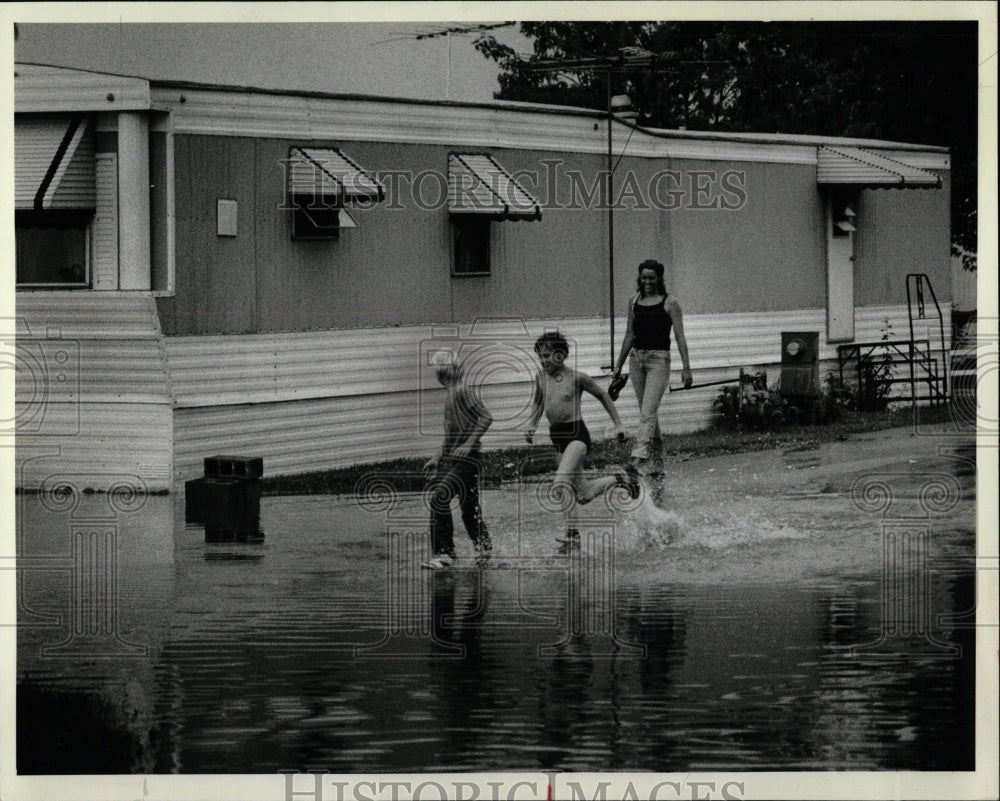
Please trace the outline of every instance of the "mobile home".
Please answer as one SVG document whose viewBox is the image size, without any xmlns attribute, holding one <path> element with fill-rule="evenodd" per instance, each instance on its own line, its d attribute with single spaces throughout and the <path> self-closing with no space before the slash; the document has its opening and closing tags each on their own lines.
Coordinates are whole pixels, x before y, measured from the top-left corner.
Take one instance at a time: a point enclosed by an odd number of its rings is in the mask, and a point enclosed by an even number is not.
<svg viewBox="0 0 1000 801">
<path fill-rule="evenodd" d="M 599 375 L 619 345 L 639 261 L 653 257 L 666 264 L 668 289 L 681 301 L 696 383 L 731 377 L 741 366 L 779 363 L 782 331 L 818 331 L 820 361 L 836 360 L 838 346 L 908 335 L 907 274 L 927 275 L 945 318 L 950 310 L 949 152 L 942 147 L 776 134 L 727 134 L 643 129 L 590 110 L 512 103 L 469 104 L 198 85 L 18 64 L 15 82 L 17 320 L 8 324 L 8 345 L 17 334 L 16 441 L 19 486 L 34 489 L 69 478 L 96 489 L 126 482 L 162 490 L 200 474 L 203 457 L 228 451 L 263 456 L 270 476 L 428 453 L 438 435 L 441 398 L 427 367 L 426 353 L 446 343 L 478 354 L 483 390 L 498 422 L 483 443 L 492 448 L 520 441 L 533 366 L 530 344 L 540 332 L 556 326 L 570 338 L 577 367 Z M 676 394 L 660 410 L 665 431 L 686 431 L 710 424 L 713 391 Z M 638 419 L 628 390 L 618 402 L 627 426 Z M 928 324 L 925 334 L 944 349 L 947 334 Z"/>
</svg>

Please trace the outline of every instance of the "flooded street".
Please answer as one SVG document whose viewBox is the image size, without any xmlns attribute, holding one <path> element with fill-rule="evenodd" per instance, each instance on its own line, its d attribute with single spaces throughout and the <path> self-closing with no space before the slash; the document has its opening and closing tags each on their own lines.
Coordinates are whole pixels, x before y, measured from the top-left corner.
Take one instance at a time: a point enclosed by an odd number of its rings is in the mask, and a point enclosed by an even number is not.
<svg viewBox="0 0 1000 801">
<path fill-rule="evenodd" d="M 483 508 L 496 547 L 491 561 L 478 566 L 460 524 L 456 533 L 459 563 L 451 572 L 419 569 L 427 553 L 427 512 L 420 495 L 373 490 L 366 496 L 263 497 L 259 537 L 207 542 L 205 528 L 185 523 L 182 494 L 112 501 L 111 496 L 19 496 L 19 690 L 35 707 L 18 720 L 20 772 L 272 773 L 281 770 L 382 773 L 546 769 L 564 771 L 967 770 L 974 762 L 975 475 L 972 448 L 939 426 L 918 436 L 900 428 L 810 450 L 721 456 L 669 465 L 659 507 L 616 497 L 584 507 L 582 550 L 569 556 L 555 555 L 560 515 L 547 505 L 543 484 L 514 482 L 483 493 Z M 67 746 L 33 762 L 33 738 L 59 731 Z M 84 741 L 114 732 L 96 757 Z"/>
</svg>

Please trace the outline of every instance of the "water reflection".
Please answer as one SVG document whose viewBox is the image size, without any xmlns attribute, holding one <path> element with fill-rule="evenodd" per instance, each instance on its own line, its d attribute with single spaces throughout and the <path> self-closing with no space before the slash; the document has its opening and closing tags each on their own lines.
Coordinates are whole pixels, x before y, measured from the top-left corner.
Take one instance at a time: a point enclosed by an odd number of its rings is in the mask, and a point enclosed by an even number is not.
<svg viewBox="0 0 1000 801">
<path fill-rule="evenodd" d="M 402 532 L 341 497 L 264 498 L 251 525 L 225 529 L 189 523 L 182 503 L 159 497 L 115 518 L 117 638 L 145 649 L 140 656 L 107 650 L 100 661 L 59 649 L 79 598 L 71 580 L 73 544 L 84 518 L 96 518 L 104 500 L 93 498 L 55 512 L 34 495 L 22 498 L 21 524 L 29 534 L 20 581 L 19 679 L 42 725 L 82 738 L 95 729 L 58 719 L 66 698 L 45 693 L 89 693 L 86 705 L 124 734 L 115 769 L 166 772 L 272 772 L 279 769 L 382 772 L 532 769 L 661 771 L 767 769 L 960 769 L 971 766 L 974 738 L 973 568 L 969 529 L 935 526 L 923 620 L 937 640 L 961 646 L 961 658 L 941 656 L 927 638 L 911 637 L 893 652 L 858 652 L 858 645 L 879 640 L 886 620 L 880 552 L 870 530 L 831 542 L 802 536 L 712 548 L 682 541 L 658 551 L 617 552 L 610 574 L 599 546 L 570 559 L 552 557 L 550 520 L 519 520 L 506 489 L 483 493 L 495 525 L 495 559 L 483 570 L 468 559 L 448 573 L 419 570 L 425 534 L 418 498 L 405 501 L 402 512 L 422 522 Z M 55 772 L 79 767 L 70 757 L 46 768 Z M 767 583 L 740 576 L 773 572 Z"/>
<path fill-rule="evenodd" d="M 260 519 L 261 487 L 258 479 L 243 480 L 203 478 L 187 483 L 185 498 L 185 523 L 189 530 L 203 528 L 206 543 L 246 542 L 259 542 L 265 538 Z"/>
</svg>

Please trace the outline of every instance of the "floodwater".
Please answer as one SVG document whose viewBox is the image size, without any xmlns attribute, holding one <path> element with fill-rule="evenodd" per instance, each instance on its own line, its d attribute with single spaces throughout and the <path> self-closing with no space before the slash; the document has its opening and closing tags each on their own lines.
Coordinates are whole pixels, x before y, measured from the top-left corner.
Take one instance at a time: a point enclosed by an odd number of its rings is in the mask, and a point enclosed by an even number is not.
<svg viewBox="0 0 1000 801">
<path fill-rule="evenodd" d="M 490 563 L 477 566 L 456 515 L 459 564 L 450 572 L 420 570 L 427 551 L 426 510 L 419 495 L 383 493 L 377 480 L 368 496 L 263 497 L 258 530 L 236 540 L 207 541 L 205 528 L 185 523 L 183 495 L 119 499 L 107 495 L 19 496 L 19 773 L 271 773 L 280 770 L 383 773 L 433 771 L 965 770 L 974 768 L 975 480 L 971 446 L 940 428 L 923 432 L 889 431 L 809 450 L 727 456 L 670 464 L 659 507 L 616 497 L 584 507 L 582 549 L 568 557 L 555 554 L 560 521 L 541 484 L 512 482 L 482 495 L 496 548 Z"/>
</svg>

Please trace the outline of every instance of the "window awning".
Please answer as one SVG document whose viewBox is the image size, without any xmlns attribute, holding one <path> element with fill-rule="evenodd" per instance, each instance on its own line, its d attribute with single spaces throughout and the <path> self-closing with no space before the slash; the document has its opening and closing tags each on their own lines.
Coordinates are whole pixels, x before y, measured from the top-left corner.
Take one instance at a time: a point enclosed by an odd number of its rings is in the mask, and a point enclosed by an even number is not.
<svg viewBox="0 0 1000 801">
<path fill-rule="evenodd" d="M 15 209 L 21 210 L 70 209 L 94 209 L 96 205 L 96 179 L 93 137 L 85 117 L 60 115 L 18 118 L 15 122 Z"/>
<path fill-rule="evenodd" d="M 503 219 L 518 220 L 541 219 L 541 210 L 539 202 L 520 186 L 506 170 L 491 156 L 483 154 L 449 154 L 448 207 L 451 214 L 480 214 L 494 216 Z"/>
<path fill-rule="evenodd" d="M 817 156 L 817 183 L 821 185 L 849 185 L 876 188 L 940 188 L 941 180 L 936 174 L 913 166 L 897 159 L 880 154 L 865 148 L 836 146 L 819 146 Z"/>
<path fill-rule="evenodd" d="M 292 147 L 289 155 L 288 186 L 289 194 L 340 198 L 345 201 L 354 200 L 365 200 L 371 202 L 381 202 L 386 194 L 384 188 L 374 175 L 366 171 L 352 160 L 338 148 L 320 148 Z"/>
</svg>

